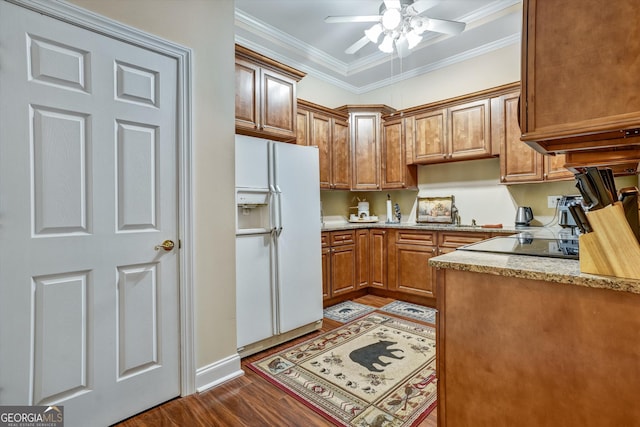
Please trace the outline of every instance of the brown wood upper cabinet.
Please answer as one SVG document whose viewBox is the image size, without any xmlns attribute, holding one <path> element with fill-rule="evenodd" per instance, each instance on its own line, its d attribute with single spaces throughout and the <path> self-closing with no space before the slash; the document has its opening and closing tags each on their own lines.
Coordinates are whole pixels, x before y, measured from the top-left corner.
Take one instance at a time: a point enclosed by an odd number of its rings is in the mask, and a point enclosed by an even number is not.
<svg viewBox="0 0 640 427">
<path fill-rule="evenodd" d="M 236 133 L 285 141 L 296 141 L 296 84 L 306 74 L 287 66 L 279 63 L 236 44 L 235 101 L 235 117 Z"/>
<path fill-rule="evenodd" d="M 561 154 L 555 155 L 544 155 L 536 151 L 520 140 L 521 131 L 518 122 L 519 85 L 513 83 L 513 90 L 509 92 L 495 96 L 491 98 L 491 133 L 492 143 L 500 146 L 500 155 L 501 183 L 510 183 L 533 182 L 572 179 L 574 174 L 564 167 L 565 161 L 565 155 Z"/>
<path fill-rule="evenodd" d="M 490 103 L 488 95 L 483 92 L 414 108 L 405 111 L 405 117 L 406 143 L 411 155 L 409 162 L 415 164 L 426 164 L 494 157 L 498 155 L 498 147 L 492 145 L 490 122 Z"/>
<path fill-rule="evenodd" d="M 351 153 L 351 190 L 381 190 L 381 184 L 381 118 L 383 114 L 388 114 L 396 110 L 384 105 L 345 105 L 336 110 L 348 114 L 349 118 Z"/>
<path fill-rule="evenodd" d="M 299 99 L 297 117 L 297 143 L 301 145 L 317 146 L 319 150 L 320 170 L 320 187 L 324 189 L 350 189 L 351 183 L 351 158 L 349 134 L 348 116 L 331 109 Z"/>
<path fill-rule="evenodd" d="M 640 126 L 640 97 L 638 93 L 638 77 L 640 73 L 640 43 L 637 20 L 638 0 L 617 0 L 611 3 L 598 0 L 571 0 L 557 1 L 523 0 L 522 72 L 522 106 L 521 113 L 522 139 L 539 151 L 560 152 L 640 144 L 640 137 L 636 131 Z M 567 25 L 567 17 L 571 17 L 571 24 Z"/>
<path fill-rule="evenodd" d="M 381 172 L 382 181 L 381 185 L 382 189 L 404 189 L 417 187 L 417 165 L 407 165 L 407 156 L 405 140 L 405 130 L 404 121 L 399 117 L 392 119 L 385 119 L 382 128 L 382 144 L 381 155 L 382 159 Z"/>
</svg>

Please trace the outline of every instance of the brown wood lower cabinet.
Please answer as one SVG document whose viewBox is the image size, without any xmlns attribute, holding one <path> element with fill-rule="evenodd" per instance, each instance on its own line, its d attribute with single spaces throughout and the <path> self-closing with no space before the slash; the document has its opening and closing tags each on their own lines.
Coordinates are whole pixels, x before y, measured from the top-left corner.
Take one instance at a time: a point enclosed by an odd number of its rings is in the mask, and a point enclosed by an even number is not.
<svg viewBox="0 0 640 427">
<path fill-rule="evenodd" d="M 323 298 L 326 306 L 332 305 L 338 302 L 369 293 L 401 299 L 411 302 L 435 307 L 436 302 L 435 281 L 435 269 L 428 265 L 429 259 L 440 254 L 450 252 L 460 246 L 480 241 L 492 237 L 490 232 L 438 231 L 395 228 L 368 228 L 364 229 L 322 232 Z"/>
<path fill-rule="evenodd" d="M 370 266 L 372 266 L 372 261 L 370 255 L 370 229 L 360 229 L 356 231 L 356 240 L 357 262 L 356 270 L 357 278 L 357 288 L 367 288 L 370 284 Z"/>
<path fill-rule="evenodd" d="M 461 246 L 478 242 L 492 237 L 491 233 L 475 232 L 443 231 L 438 233 L 438 254 L 442 254 L 452 252 Z"/>
<path fill-rule="evenodd" d="M 371 229 L 369 236 L 370 264 L 369 262 L 369 286 L 387 290 L 387 283 L 388 279 L 387 272 L 388 268 L 387 255 L 387 230 L 383 229 Z"/>
<path fill-rule="evenodd" d="M 434 269 L 428 265 L 428 259 L 437 255 L 437 247 L 436 232 L 431 231 L 403 230 L 394 230 L 390 235 L 390 240 L 388 258 L 389 277 L 388 282 L 388 290 L 426 297 L 435 298 Z"/>
<path fill-rule="evenodd" d="M 438 426 L 638 426 L 640 422 L 640 408 L 635 397 L 640 395 L 640 311 L 640 295 L 628 292 L 449 269 L 438 269 L 437 369 L 438 373 Z"/>
<path fill-rule="evenodd" d="M 322 234 L 323 250 L 323 292 L 325 300 L 333 298 L 357 290 L 357 268 L 356 233 L 352 230 L 328 232 Z"/>
</svg>

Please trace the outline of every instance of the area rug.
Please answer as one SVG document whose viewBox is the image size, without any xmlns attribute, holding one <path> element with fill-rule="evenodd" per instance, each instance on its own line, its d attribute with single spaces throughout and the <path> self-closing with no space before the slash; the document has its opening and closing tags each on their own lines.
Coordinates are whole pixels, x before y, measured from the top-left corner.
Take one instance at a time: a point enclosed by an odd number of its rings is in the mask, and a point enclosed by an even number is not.
<svg viewBox="0 0 640 427">
<path fill-rule="evenodd" d="M 323 313 L 324 317 L 340 322 L 345 323 L 357 318 L 365 315 L 375 310 L 375 308 L 370 306 L 351 301 L 345 301 L 338 304 L 325 308 Z"/>
<path fill-rule="evenodd" d="M 296 398 L 338 426 L 388 426 L 401 427 L 415 426 L 427 416 L 436 406 L 435 344 L 435 328 L 376 312 L 355 320 L 336 329 L 249 364 L 249 368 Z"/>
<path fill-rule="evenodd" d="M 382 307 L 378 310 L 390 313 L 404 316 L 429 323 L 435 324 L 437 310 L 432 308 L 401 301 L 394 301 Z"/>
</svg>

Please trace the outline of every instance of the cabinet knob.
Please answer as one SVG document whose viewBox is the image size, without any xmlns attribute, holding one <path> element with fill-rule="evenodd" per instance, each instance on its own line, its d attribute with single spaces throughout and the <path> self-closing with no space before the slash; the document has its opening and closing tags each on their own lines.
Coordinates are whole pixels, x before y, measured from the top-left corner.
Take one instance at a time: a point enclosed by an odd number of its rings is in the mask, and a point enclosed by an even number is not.
<svg viewBox="0 0 640 427">
<path fill-rule="evenodd" d="M 505 180 L 505 176 L 501 176 L 500 180 L 502 181 L 500 182 L 504 182 Z"/>
<path fill-rule="evenodd" d="M 443 158 L 446 159 L 447 158 L 447 154 L 443 154 Z"/>
</svg>

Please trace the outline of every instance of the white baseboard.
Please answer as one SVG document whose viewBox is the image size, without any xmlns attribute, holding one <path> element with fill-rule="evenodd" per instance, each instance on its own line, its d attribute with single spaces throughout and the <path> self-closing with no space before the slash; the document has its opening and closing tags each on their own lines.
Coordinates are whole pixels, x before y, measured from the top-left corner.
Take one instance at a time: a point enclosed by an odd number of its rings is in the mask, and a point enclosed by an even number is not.
<svg viewBox="0 0 640 427">
<path fill-rule="evenodd" d="M 196 391 L 199 393 L 219 385 L 225 382 L 244 375 L 244 372 L 241 368 L 241 359 L 238 353 L 223 359 L 222 359 L 207 366 L 205 366 L 196 370 Z"/>
</svg>

